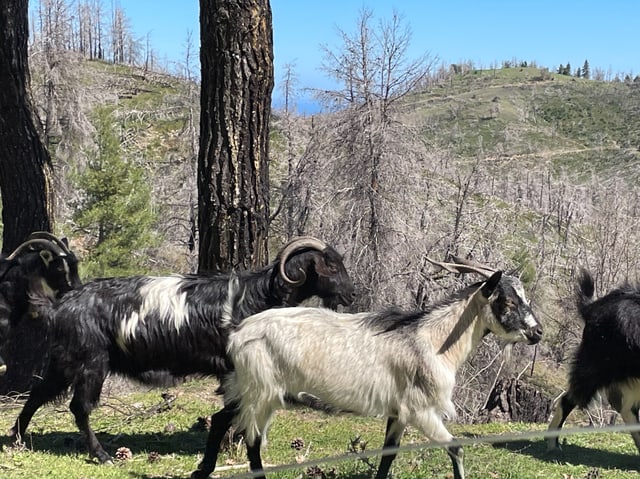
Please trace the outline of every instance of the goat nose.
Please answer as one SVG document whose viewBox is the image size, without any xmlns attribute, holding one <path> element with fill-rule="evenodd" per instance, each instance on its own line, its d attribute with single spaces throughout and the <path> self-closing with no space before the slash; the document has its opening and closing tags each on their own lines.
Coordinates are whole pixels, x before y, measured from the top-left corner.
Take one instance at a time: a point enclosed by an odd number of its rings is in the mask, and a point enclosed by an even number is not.
<svg viewBox="0 0 640 479">
<path fill-rule="evenodd" d="M 539 342 L 542 339 L 543 335 L 543 329 L 541 325 L 530 328 L 527 332 L 527 338 L 528 336 L 530 342 L 535 343 Z"/>
</svg>

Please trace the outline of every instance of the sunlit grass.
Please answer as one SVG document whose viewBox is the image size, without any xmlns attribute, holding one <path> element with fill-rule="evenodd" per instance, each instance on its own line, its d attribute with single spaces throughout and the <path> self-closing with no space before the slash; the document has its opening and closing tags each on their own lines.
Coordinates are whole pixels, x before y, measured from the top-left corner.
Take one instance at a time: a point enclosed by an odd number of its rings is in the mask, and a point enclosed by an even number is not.
<svg viewBox="0 0 640 479">
<path fill-rule="evenodd" d="M 89 459 L 66 403 L 42 408 L 36 415 L 22 447 L 6 444 L 0 454 L 0 478 L 31 479 L 36 477 L 85 479 L 94 478 L 150 479 L 188 477 L 201 460 L 207 432 L 197 427 L 197 418 L 208 415 L 221 406 L 214 393 L 216 383 L 212 380 L 198 380 L 164 391 L 157 389 L 133 392 L 116 388 L 106 393 L 102 405 L 92 414 L 92 424 L 106 449 L 113 455 L 120 447 L 131 450 L 131 458 L 104 467 Z M 271 466 L 304 463 L 290 470 L 271 474 L 273 478 L 298 479 L 305 476 L 326 479 L 334 477 L 372 477 L 379 461 L 379 457 L 363 458 L 355 452 L 372 451 L 381 448 L 385 423 L 383 418 L 363 418 L 346 415 L 332 415 L 298 407 L 276 413 L 263 454 L 264 463 Z M 585 434 L 563 437 L 563 452 L 548 453 L 542 436 L 500 445 L 477 443 L 465 446 L 465 466 L 468 478 L 557 478 L 562 479 L 597 478 L 638 478 L 640 459 L 629 434 L 617 433 Z M 451 463 L 445 451 L 436 448 L 406 451 L 399 454 L 392 470 L 395 479 L 419 477 L 451 478 Z M 453 434 L 462 439 L 545 430 L 545 425 L 491 423 L 479 425 L 454 424 L 448 425 Z M 224 478 L 247 471 L 242 466 L 246 461 L 245 450 L 241 442 L 227 448 L 218 461 L 219 466 L 234 467 L 221 473 Z M 19 411 L 19 404 L 5 403 L 2 407 L 2 428 L 8 430 Z M 403 439 L 403 445 L 423 445 L 426 438 L 410 427 Z M 320 461 L 314 470 L 308 470 L 307 461 Z M 339 460 L 325 462 L 326 457 Z"/>
</svg>

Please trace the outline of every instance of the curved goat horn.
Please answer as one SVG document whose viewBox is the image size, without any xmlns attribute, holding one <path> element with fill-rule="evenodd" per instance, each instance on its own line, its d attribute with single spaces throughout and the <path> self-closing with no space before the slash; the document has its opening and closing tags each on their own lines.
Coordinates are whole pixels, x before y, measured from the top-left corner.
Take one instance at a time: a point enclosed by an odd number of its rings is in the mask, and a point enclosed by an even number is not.
<svg viewBox="0 0 640 479">
<path fill-rule="evenodd" d="M 53 242 L 59 246 L 68 256 L 72 254 L 67 245 L 63 241 L 53 234 L 46 231 L 35 231 L 29 235 L 28 239 L 47 239 Z"/>
<path fill-rule="evenodd" d="M 55 243 L 49 240 L 40 238 L 33 238 L 35 239 L 30 239 L 24 242 L 15 249 L 6 259 L 9 260 L 13 260 L 27 248 L 35 245 L 39 245 L 44 248 L 52 250 L 56 255 L 61 256 L 65 254 L 63 250 Z"/>
<path fill-rule="evenodd" d="M 483 265 L 474 261 L 464 259 L 456 256 L 451 256 L 455 263 L 447 263 L 434 260 L 427 256 L 425 257 L 427 261 L 449 272 L 459 274 L 472 273 L 476 273 L 488 278 L 497 271 L 489 267 L 490 266 Z"/>
<path fill-rule="evenodd" d="M 280 254 L 280 264 L 279 271 L 280 275 L 286 282 L 295 286 L 298 286 L 304 283 L 306 279 L 306 275 L 302 269 L 300 270 L 303 277 L 299 280 L 295 281 L 289 278 L 286 273 L 285 270 L 286 261 L 293 252 L 303 248 L 310 248 L 323 252 L 327 247 L 326 243 L 316 238 L 309 236 L 303 236 L 295 239 L 289 242 L 282 250 Z"/>
<path fill-rule="evenodd" d="M 479 263 L 479 262 L 453 255 L 452 254 L 452 258 L 455 263 L 477 269 L 477 271 L 482 270 L 486 271 L 489 276 L 497 271 L 497 269 L 491 267 L 485 264 Z"/>
</svg>

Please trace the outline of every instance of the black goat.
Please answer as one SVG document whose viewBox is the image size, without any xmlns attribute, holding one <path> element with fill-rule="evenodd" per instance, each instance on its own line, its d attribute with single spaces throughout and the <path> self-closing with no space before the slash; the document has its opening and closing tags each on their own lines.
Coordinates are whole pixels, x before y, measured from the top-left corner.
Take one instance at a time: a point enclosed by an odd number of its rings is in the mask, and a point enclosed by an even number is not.
<svg viewBox="0 0 640 479">
<path fill-rule="evenodd" d="M 62 294 L 81 285 L 78 273 L 78 261 L 76 257 L 69 249 L 65 239 L 61 240 L 48 232 L 34 232 L 8 256 L 0 259 L 0 321 L 4 321 L 1 327 L 5 328 L 19 321 L 26 313 L 29 306 L 29 295 L 39 295 L 51 298 L 57 298 Z"/>
<path fill-rule="evenodd" d="M 41 300 L 40 310 L 50 319 L 49 363 L 41 381 L 34 385 L 12 431 L 18 438 L 23 435 L 35 411 L 43 404 L 64 395 L 69 388 L 74 389 L 70 407 L 78 427 L 84 433 L 90 454 L 104 463 L 112 460 L 99 442 L 89 424 L 89 414 L 98 402 L 104 380 L 109 373 L 118 373 L 131 378 L 146 380 L 150 372 L 165 371 L 174 376 L 193 374 L 213 375 L 220 378 L 232 368 L 225 354 L 229 322 L 237 322 L 250 315 L 272 307 L 297 304 L 312 296 L 319 296 L 327 307 L 350 304 L 354 298 L 354 287 L 340 256 L 333 248 L 314 238 L 304 237 L 288 243 L 274 262 L 260 271 L 206 276 L 197 275 L 157 277 L 143 276 L 94 280 L 67 294 L 63 301 L 52 304 Z M 235 293 L 236 289 L 244 292 L 239 299 Z"/>
<path fill-rule="evenodd" d="M 47 232 L 34 232 L 8 256 L 0 259 L 0 347 L 10 340 L 11 332 L 25 317 L 33 315 L 30 310 L 29 295 L 38 295 L 48 297 L 52 299 L 57 298 L 66 292 L 81 285 L 78 273 L 78 261 L 76 257 L 69 249 L 66 239 L 60 239 Z M 2 360 L 0 368 L 0 372 L 3 373 L 8 369 Z M 9 366 L 13 363 L 8 355 Z"/>
<path fill-rule="evenodd" d="M 561 396 L 557 403 L 549 429 L 561 429 L 568 416 L 575 407 L 586 408 L 598 391 L 604 391 L 609 402 L 621 415 L 626 424 L 638 424 L 638 414 L 640 406 L 640 287 L 623 286 L 594 301 L 594 283 L 590 274 L 584 269 L 581 274 L 577 296 L 578 313 L 584 322 L 583 335 L 570 369 L 568 391 Z M 559 449 L 559 437 L 548 438 L 548 449 Z M 640 452 L 640 432 L 631 432 L 636 446 Z"/>
</svg>

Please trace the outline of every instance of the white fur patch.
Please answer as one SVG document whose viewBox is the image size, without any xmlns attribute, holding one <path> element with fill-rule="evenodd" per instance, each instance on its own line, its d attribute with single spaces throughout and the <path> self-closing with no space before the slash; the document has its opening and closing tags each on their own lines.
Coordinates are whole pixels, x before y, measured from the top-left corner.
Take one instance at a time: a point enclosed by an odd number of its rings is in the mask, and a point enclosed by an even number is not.
<svg viewBox="0 0 640 479">
<path fill-rule="evenodd" d="M 532 328 L 539 326 L 539 324 L 536 319 L 532 314 L 527 314 L 524 321 L 527 326 L 527 327 Z"/>
<path fill-rule="evenodd" d="M 233 274 L 229 280 L 227 292 L 227 298 L 223 305 L 223 312 L 221 320 L 221 324 L 226 327 L 229 327 L 233 325 L 233 319 L 234 305 L 236 302 L 236 298 L 240 291 L 239 280 L 237 275 Z M 244 290 L 238 301 L 238 303 L 242 302 L 244 295 Z"/>
<path fill-rule="evenodd" d="M 42 290 L 45 296 L 52 299 L 55 298 L 57 291 L 53 290 L 47 281 L 43 278 L 41 278 L 40 281 Z"/>
<path fill-rule="evenodd" d="M 186 297 L 186 292 L 179 293 L 179 289 L 184 278 L 178 275 L 153 278 L 150 282 L 140 288 L 139 292 L 142 297 L 142 303 L 140 309 L 121 321 L 118 342 L 121 348 L 126 350 L 126 343 L 134 339 L 139 325 L 144 324 L 148 316 L 155 313 L 159 318 L 159 320 L 168 324 L 178 332 L 183 325 L 188 324 L 188 309 Z"/>
</svg>

